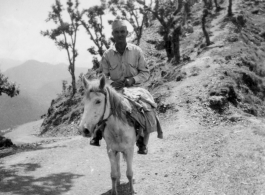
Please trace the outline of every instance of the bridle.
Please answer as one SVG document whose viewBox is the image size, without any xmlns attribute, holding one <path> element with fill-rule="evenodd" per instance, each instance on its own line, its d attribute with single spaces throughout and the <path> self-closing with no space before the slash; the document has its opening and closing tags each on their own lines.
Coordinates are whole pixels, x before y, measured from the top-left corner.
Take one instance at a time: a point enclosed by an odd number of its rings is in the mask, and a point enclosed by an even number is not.
<svg viewBox="0 0 265 195">
<path fill-rule="evenodd" d="M 101 93 L 105 96 L 105 100 L 104 109 L 103 113 L 99 121 L 96 125 L 96 127 L 94 131 L 95 133 L 98 130 L 102 129 L 103 125 L 104 126 L 103 130 L 104 130 L 106 123 L 110 116 L 112 115 L 111 108 L 110 109 L 110 113 L 108 117 L 104 119 L 105 114 L 106 110 L 107 102 L 107 93 L 109 93 L 109 91 L 107 87 L 105 90 L 97 91 L 97 92 Z"/>
</svg>

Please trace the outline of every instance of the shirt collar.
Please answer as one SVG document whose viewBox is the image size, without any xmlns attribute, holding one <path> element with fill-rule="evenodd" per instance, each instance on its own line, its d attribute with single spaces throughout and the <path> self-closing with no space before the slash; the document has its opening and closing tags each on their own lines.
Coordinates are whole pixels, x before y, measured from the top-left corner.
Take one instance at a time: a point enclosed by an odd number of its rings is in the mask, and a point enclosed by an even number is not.
<svg viewBox="0 0 265 195">
<path fill-rule="evenodd" d="M 132 50 L 132 45 L 129 43 L 127 43 L 125 50 L 127 49 L 128 50 Z M 117 53 L 119 52 L 116 50 L 115 43 L 112 47 L 112 50 Z"/>
</svg>

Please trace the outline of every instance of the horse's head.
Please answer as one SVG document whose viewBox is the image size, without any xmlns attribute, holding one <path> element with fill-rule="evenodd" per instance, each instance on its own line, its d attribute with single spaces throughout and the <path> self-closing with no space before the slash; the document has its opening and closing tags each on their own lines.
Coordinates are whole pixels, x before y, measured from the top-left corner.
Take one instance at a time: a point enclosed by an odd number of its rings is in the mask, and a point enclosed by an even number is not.
<svg viewBox="0 0 265 195">
<path fill-rule="evenodd" d="M 105 76 L 103 75 L 100 80 L 87 80 L 84 76 L 82 80 L 84 88 L 85 88 L 84 100 L 84 112 L 79 126 L 79 130 L 81 131 L 83 135 L 87 137 L 91 137 L 92 136 L 97 125 L 103 120 L 107 118 L 110 114 L 110 110 L 108 97 L 108 93 L 105 86 Z"/>
</svg>

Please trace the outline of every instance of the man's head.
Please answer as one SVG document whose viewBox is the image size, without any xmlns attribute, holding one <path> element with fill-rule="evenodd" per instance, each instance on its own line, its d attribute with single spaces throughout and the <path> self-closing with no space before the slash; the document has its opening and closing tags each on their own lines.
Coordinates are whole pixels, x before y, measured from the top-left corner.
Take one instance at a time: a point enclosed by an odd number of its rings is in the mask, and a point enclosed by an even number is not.
<svg viewBox="0 0 265 195">
<path fill-rule="evenodd" d="M 118 18 L 114 20 L 112 24 L 112 33 L 115 43 L 126 43 L 126 38 L 128 34 L 127 25 L 125 21 L 126 20 L 123 20 Z"/>
</svg>

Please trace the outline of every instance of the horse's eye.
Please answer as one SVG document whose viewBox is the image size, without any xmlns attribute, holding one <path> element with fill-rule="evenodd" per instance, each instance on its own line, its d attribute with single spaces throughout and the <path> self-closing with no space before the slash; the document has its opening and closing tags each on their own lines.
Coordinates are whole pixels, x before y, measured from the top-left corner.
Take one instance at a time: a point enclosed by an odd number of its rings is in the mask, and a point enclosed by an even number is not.
<svg viewBox="0 0 265 195">
<path fill-rule="evenodd" d="M 96 100 L 95 104 L 100 104 L 102 102 L 100 100 Z"/>
</svg>

